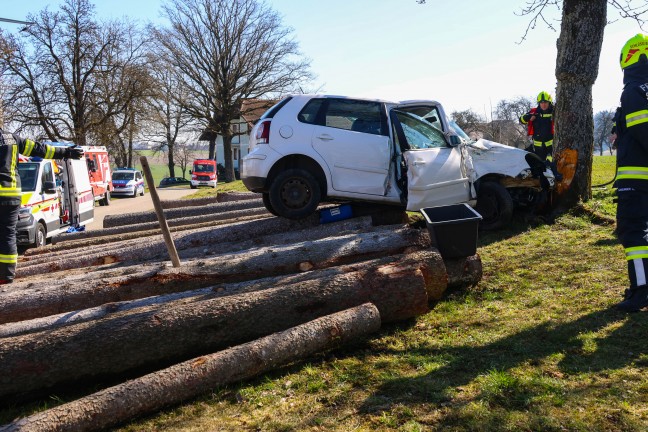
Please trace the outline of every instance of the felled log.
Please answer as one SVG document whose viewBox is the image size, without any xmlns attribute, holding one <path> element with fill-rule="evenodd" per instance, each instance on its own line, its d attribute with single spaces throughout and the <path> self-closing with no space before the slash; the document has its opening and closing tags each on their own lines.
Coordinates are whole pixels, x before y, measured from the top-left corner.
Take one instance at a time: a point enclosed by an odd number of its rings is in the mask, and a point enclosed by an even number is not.
<svg viewBox="0 0 648 432">
<path fill-rule="evenodd" d="M 213 244 L 214 242 L 233 241 L 243 238 L 253 238 L 267 234 L 284 232 L 318 226 L 320 221 L 314 216 L 303 220 L 295 221 L 282 218 L 271 218 L 244 222 L 211 228 L 205 228 L 181 232 L 174 235 L 174 241 L 179 251 L 187 248 Z M 30 266 L 28 262 L 23 266 L 18 266 L 16 273 L 18 278 L 31 275 L 78 268 L 132 260 L 138 261 L 151 260 L 165 260 L 166 248 L 163 240 L 159 237 L 138 239 L 130 242 L 114 253 L 90 253 L 81 259 L 52 259 L 46 265 Z"/>
<path fill-rule="evenodd" d="M 245 209 L 263 207 L 262 201 L 259 197 L 255 199 L 235 201 L 219 203 L 196 207 L 183 207 L 165 210 L 164 214 L 167 220 L 209 214 L 226 212 Z M 128 213 L 112 215 L 106 215 L 103 221 L 103 228 L 108 228 L 127 225 L 137 224 L 147 222 L 155 222 L 157 217 L 154 211 L 143 211 L 145 212 Z"/>
<path fill-rule="evenodd" d="M 206 296 L 218 297 L 246 293 L 299 283 L 309 280 L 329 279 L 335 276 L 358 271 L 365 268 L 379 267 L 396 263 L 403 265 L 419 264 L 422 268 L 429 300 L 438 300 L 446 289 L 449 277 L 445 272 L 445 267 L 439 253 L 430 249 L 391 256 L 318 270 L 284 276 L 270 277 L 243 282 L 222 284 L 192 290 L 175 292 L 125 301 L 109 303 L 94 307 L 31 319 L 7 323 L 0 325 L 0 338 L 15 336 L 42 331 L 51 331 L 58 328 L 78 323 L 105 318 L 120 312 L 131 311 L 142 307 L 155 308 L 164 308 L 166 303 L 182 299 L 191 299 L 187 301 L 198 301 Z M 184 285 L 176 284 L 170 288 L 182 289 Z M 111 281 L 104 280 L 105 284 L 113 285 Z"/>
<path fill-rule="evenodd" d="M 24 432 L 33 431 L 91 431 L 108 428 L 133 418 L 150 413 L 210 391 L 214 388 L 246 379 L 286 364 L 303 359 L 310 355 L 361 339 L 380 328 L 380 317 L 377 308 L 369 303 L 326 316 L 275 334 L 213 354 L 202 356 L 101 391 L 74 401 L 19 420 L 0 428 L 2 432 L 20 430 Z"/>
<path fill-rule="evenodd" d="M 428 312 L 428 303 L 424 276 L 420 264 L 394 264 L 363 270 L 326 279 L 318 279 L 260 291 L 223 297 L 208 296 L 199 300 L 184 299 L 165 304 L 164 308 L 140 308 L 134 311 L 119 313 L 104 319 L 72 325 L 50 331 L 4 338 L 0 346 L 0 400 L 12 395 L 26 395 L 36 390 L 68 382 L 121 373 L 136 368 L 183 360 L 254 339 L 339 311 L 370 302 L 378 308 L 383 322 L 403 320 Z"/>
<path fill-rule="evenodd" d="M 398 229 L 379 229 L 374 232 L 357 233 L 286 245 L 276 245 L 250 249 L 246 253 L 222 254 L 203 260 L 189 261 L 179 268 L 160 267 L 142 277 L 138 275 L 116 281 L 107 281 L 94 277 L 86 278 L 83 283 L 64 285 L 53 283 L 53 289 L 43 284 L 28 289 L 18 285 L 0 295 L 0 323 L 23 320 L 92 307 L 111 302 L 128 300 L 166 293 L 199 288 L 219 283 L 235 282 L 324 268 L 374 258 L 402 253 L 408 250 L 421 249 L 429 246 L 429 238 L 424 230 L 402 228 Z M 139 274 L 142 269 L 132 269 Z"/>
</svg>

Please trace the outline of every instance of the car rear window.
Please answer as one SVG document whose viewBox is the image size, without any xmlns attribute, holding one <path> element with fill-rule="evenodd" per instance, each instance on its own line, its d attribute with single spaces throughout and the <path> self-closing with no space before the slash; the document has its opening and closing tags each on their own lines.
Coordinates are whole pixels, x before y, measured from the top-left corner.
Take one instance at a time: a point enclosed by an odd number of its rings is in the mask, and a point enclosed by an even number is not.
<svg viewBox="0 0 648 432">
<path fill-rule="evenodd" d="M 311 124 L 316 124 L 317 115 L 321 107 L 324 99 L 311 99 L 303 108 L 298 115 L 298 120 L 301 122 Z"/>
</svg>

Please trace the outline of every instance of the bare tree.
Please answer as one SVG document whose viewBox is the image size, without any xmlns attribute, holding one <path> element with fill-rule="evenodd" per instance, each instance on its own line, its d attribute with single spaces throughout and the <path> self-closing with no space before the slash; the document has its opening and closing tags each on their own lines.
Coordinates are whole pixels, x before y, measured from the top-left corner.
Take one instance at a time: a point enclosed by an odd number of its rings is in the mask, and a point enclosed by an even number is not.
<svg viewBox="0 0 648 432">
<path fill-rule="evenodd" d="M 515 147 L 522 148 L 526 148 L 530 143 L 527 133 L 527 128 L 520 124 L 519 120 L 521 116 L 529 111 L 533 106 L 532 99 L 519 96 L 515 99 L 498 101 L 495 111 L 496 119 L 503 122 L 506 126 L 502 142 Z"/>
<path fill-rule="evenodd" d="M 8 36 L 3 40 L 4 49 L 0 49 L 0 60 L 9 88 L 5 101 L 9 117 L 23 127 L 38 127 L 49 140 L 67 140 L 83 145 L 87 143 L 89 134 L 101 127 L 113 116 L 124 111 L 133 97 L 130 92 L 133 82 L 122 78 L 133 75 L 123 73 L 124 69 L 134 64 L 143 45 L 133 40 L 133 26 L 129 24 L 109 23 L 101 24 L 95 20 L 94 6 L 87 0 L 65 0 L 58 11 L 52 12 L 47 9 L 28 17 L 34 23 L 26 28 L 18 37 Z M 105 93 L 107 83 L 112 83 L 109 93 Z"/>
<path fill-rule="evenodd" d="M 481 116 L 472 110 L 468 109 L 468 110 L 459 111 L 455 111 L 451 113 L 451 117 L 457 124 L 457 125 L 469 135 L 474 138 L 476 137 L 475 134 L 478 134 L 480 138 L 482 135 L 482 127 L 484 120 Z"/>
<path fill-rule="evenodd" d="M 264 3 L 253 0 L 170 0 L 163 7 L 164 14 L 172 24 L 170 28 L 161 28 L 156 31 L 157 38 L 165 48 L 167 57 L 187 93 L 182 105 L 190 115 L 204 124 L 206 134 L 210 136 L 210 159 L 215 157 L 215 139 L 217 134 L 222 136 L 224 148 L 225 181 L 234 180 L 231 122 L 242 116 L 243 100 L 277 97 L 284 92 L 298 88 L 299 84 L 310 78 L 309 62 L 300 57 L 297 43 L 290 38 L 292 30 L 284 27 L 278 14 Z"/>
<path fill-rule="evenodd" d="M 603 155 L 606 145 L 612 155 L 612 144 L 610 138 L 612 127 L 613 127 L 615 111 L 609 110 L 597 112 L 594 118 L 594 150 L 599 149 L 599 155 Z"/>
</svg>

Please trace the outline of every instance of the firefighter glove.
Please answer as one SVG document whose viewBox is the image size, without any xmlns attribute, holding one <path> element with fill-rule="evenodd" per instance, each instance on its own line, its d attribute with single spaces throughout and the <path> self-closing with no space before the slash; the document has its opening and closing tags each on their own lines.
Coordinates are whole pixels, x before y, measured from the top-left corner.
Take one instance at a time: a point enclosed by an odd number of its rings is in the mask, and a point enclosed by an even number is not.
<svg viewBox="0 0 648 432">
<path fill-rule="evenodd" d="M 82 158 L 84 153 L 83 149 L 77 146 L 78 147 L 70 147 L 66 148 L 65 154 L 64 158 L 76 159 L 80 159 Z"/>
</svg>

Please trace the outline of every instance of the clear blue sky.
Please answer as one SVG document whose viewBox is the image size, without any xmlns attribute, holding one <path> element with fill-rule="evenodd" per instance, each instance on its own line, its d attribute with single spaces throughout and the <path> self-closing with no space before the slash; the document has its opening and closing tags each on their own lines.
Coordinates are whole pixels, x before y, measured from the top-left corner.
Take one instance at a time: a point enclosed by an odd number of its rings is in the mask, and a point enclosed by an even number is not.
<svg viewBox="0 0 648 432">
<path fill-rule="evenodd" d="M 323 93 L 381 98 L 390 100 L 437 99 L 450 111 L 470 108 L 483 115 L 490 115 L 490 108 L 502 99 L 534 96 L 541 90 L 546 90 L 555 96 L 555 66 L 557 33 L 550 30 L 542 23 L 529 33 L 526 41 L 518 45 L 530 18 L 516 15 L 525 4 L 526 0 L 466 0 L 453 2 L 430 0 L 423 6 L 413 0 L 270 0 L 269 4 L 283 16 L 284 24 L 294 29 L 293 37 L 300 43 L 301 51 L 312 60 L 312 68 L 317 77 L 310 90 L 321 88 Z M 622 77 L 618 62 L 619 51 L 625 41 L 640 30 L 635 22 L 617 19 L 618 13 L 610 7 L 607 19 L 616 21 L 606 27 L 598 77 L 593 93 L 595 111 L 616 108 L 622 87 Z M 161 0 L 96 0 L 95 4 L 100 18 L 128 16 L 136 20 L 161 22 L 160 11 Z M 49 5 L 50 9 L 57 7 L 59 0 L 31 0 L 20 2 L 4 0 L 1 14 L 3 18 L 23 19 Z M 0 23 L 5 30 L 16 30 L 17 25 Z M 557 11 L 553 16 L 557 20 L 560 16 Z"/>
</svg>

